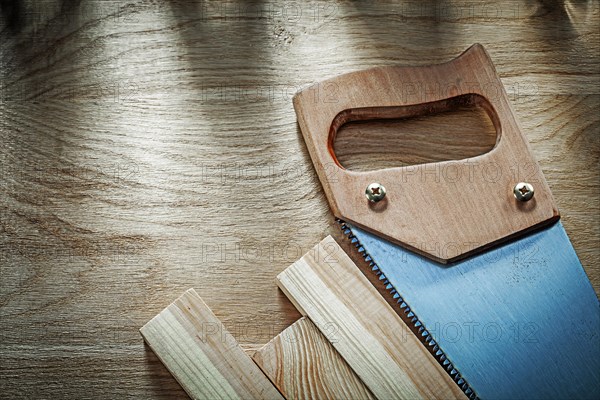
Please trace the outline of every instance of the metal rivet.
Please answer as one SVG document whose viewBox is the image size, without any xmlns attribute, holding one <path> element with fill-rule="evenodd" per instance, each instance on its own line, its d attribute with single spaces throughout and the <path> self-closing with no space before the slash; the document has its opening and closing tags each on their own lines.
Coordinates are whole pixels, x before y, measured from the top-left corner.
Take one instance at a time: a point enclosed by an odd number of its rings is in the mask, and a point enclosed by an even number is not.
<svg viewBox="0 0 600 400">
<path fill-rule="evenodd" d="M 534 189 L 532 185 L 528 183 L 524 182 L 520 182 L 515 185 L 513 191 L 514 195 L 517 200 L 523 202 L 528 201 L 533 198 L 534 194 Z"/>
<path fill-rule="evenodd" d="M 384 186 L 378 183 L 372 183 L 367 186 L 367 187 L 365 191 L 366 196 L 369 201 L 373 203 L 379 202 L 379 201 L 383 200 L 386 194 L 386 190 Z"/>
</svg>

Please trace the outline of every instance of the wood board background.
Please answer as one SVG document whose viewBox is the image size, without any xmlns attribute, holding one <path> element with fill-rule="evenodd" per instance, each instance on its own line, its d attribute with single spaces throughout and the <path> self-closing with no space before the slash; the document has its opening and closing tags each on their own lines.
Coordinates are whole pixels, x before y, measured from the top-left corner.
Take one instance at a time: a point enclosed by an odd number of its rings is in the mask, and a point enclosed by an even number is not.
<svg viewBox="0 0 600 400">
<path fill-rule="evenodd" d="M 189 288 L 193 286 L 243 347 L 251 351 L 263 345 L 300 316 L 274 285 L 274 277 L 329 233 L 341 241 L 296 124 L 290 97 L 300 88 L 341 73 L 379 65 L 416 65 L 448 61 L 476 41 L 483 44 L 491 55 L 534 152 L 556 197 L 566 228 L 597 292 L 600 288 L 599 229 L 600 47 L 600 9 L 598 1 L 422 2 L 277 2 L 107 1 L 2 1 L 0 52 L 0 391 L 5 398 L 186 398 L 182 390 L 143 342 L 137 329 Z M 379 164 L 396 156 L 374 145 L 369 156 L 347 154 L 347 167 Z M 339 150 L 358 148 L 351 143 L 364 143 L 363 129 L 350 128 Z M 461 133 L 469 118 L 466 123 L 427 125 L 421 129 L 444 128 L 449 135 Z M 433 139 L 431 160 L 444 158 Z M 480 151 L 488 140 L 467 140 Z M 453 151 L 453 156 L 472 154 L 473 148 Z M 396 162 L 412 161 L 402 153 Z M 414 159 L 423 162 L 422 151 Z"/>
</svg>

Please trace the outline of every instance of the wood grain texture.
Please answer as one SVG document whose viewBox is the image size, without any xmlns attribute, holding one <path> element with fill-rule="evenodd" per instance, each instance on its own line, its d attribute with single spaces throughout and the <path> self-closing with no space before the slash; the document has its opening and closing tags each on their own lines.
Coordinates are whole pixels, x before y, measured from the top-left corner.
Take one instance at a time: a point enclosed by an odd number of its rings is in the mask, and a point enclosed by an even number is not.
<svg viewBox="0 0 600 400">
<path fill-rule="evenodd" d="M 282 332 L 255 353 L 253 358 L 262 370 L 277 387 L 287 400 L 351 399 L 355 400 L 366 399 L 374 399 L 373 395 L 330 343 L 325 335 L 307 318 L 303 317 Z"/>
<path fill-rule="evenodd" d="M 334 332 L 329 332 L 328 339 L 339 353 L 376 397 L 382 399 L 466 399 L 461 390 L 389 305 L 370 283 L 332 237 L 328 236 L 308 253 L 277 276 L 277 284 L 304 315 L 308 316 L 323 333 L 327 334 L 323 327 L 332 327 Z"/>
<path fill-rule="evenodd" d="M 459 107 L 455 110 L 442 113 L 413 118 L 349 122 L 340 127 L 335 138 L 334 147 L 336 157 L 342 166 L 352 171 L 366 171 L 444 161 L 471 158 L 488 152 L 494 148 L 497 137 L 495 129 L 485 110 L 477 107 Z M 440 126 L 450 126 L 440 130 Z M 455 133 L 448 136 L 448 131 Z"/>
<path fill-rule="evenodd" d="M 342 242 L 297 125 L 290 97 L 300 88 L 346 72 L 387 65 L 423 65 L 447 61 L 477 40 L 489 51 L 534 153 L 554 194 L 564 224 L 597 291 L 600 287 L 600 178 L 598 170 L 600 147 L 599 2 L 474 1 L 281 2 L 221 1 L 28 1 L 22 1 L 21 18 L 10 28 L 0 16 L 0 391 L 6 398 L 186 399 L 186 394 L 140 338 L 138 328 L 189 287 L 195 287 L 244 349 L 257 350 L 301 316 L 272 282 L 274 277 L 330 233 Z M 459 125 L 439 122 L 450 136 L 460 134 Z"/>
<path fill-rule="evenodd" d="M 316 95 L 312 86 L 294 96 L 294 106 L 303 136 L 334 215 L 416 252 L 444 263 L 456 261 L 537 228 L 555 222 L 559 217 L 557 208 L 545 178 L 533 158 L 502 84 L 488 54 L 480 44 L 475 44 L 455 58 L 445 63 L 418 67 L 379 67 L 346 74 L 318 83 L 324 89 Z M 494 148 L 487 153 L 466 159 L 446 161 L 417 167 L 400 167 L 359 172 L 345 169 L 335 155 L 334 145 L 338 130 L 348 122 L 419 117 L 453 110 L 462 105 L 483 108 L 495 127 L 498 136 Z M 387 195 L 381 202 L 373 204 L 364 197 L 365 188 L 374 181 L 386 186 Z M 528 182 L 535 187 L 535 197 L 526 203 L 515 200 L 513 189 L 518 182 Z M 329 100 L 327 92 L 336 90 L 336 101 Z M 527 167 L 527 174 L 518 166 Z"/>
<path fill-rule="evenodd" d="M 241 348 L 236 341 L 193 289 L 190 289 L 141 328 L 140 332 L 147 343 L 192 399 L 283 399 L 280 394 L 249 356 Z"/>
</svg>

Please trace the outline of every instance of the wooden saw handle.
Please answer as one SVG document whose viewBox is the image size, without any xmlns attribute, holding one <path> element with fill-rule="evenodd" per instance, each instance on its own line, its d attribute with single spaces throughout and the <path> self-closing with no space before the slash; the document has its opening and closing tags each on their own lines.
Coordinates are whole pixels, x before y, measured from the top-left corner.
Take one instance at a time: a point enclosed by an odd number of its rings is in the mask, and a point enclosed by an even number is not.
<svg viewBox="0 0 600 400">
<path fill-rule="evenodd" d="M 560 217 L 549 188 L 538 165 L 532 156 L 503 86 L 487 53 L 481 45 L 475 44 L 455 59 L 444 64 L 416 67 L 381 67 L 345 74 L 325 81 L 299 92 L 294 98 L 294 105 L 301 131 L 333 212 L 337 217 L 435 260 L 445 263 L 460 259 L 535 228 L 551 223 Z M 363 172 L 346 170 L 336 158 L 333 145 L 338 129 L 349 121 L 411 117 L 448 110 L 460 105 L 480 105 L 489 115 L 497 131 L 498 141 L 490 152 L 473 158 Z M 514 198 L 513 189 L 518 182 L 530 182 L 535 188 L 534 198 L 527 202 L 519 202 Z M 378 203 L 370 203 L 365 196 L 365 187 L 374 182 L 383 184 L 387 190 L 386 198 Z"/>
</svg>

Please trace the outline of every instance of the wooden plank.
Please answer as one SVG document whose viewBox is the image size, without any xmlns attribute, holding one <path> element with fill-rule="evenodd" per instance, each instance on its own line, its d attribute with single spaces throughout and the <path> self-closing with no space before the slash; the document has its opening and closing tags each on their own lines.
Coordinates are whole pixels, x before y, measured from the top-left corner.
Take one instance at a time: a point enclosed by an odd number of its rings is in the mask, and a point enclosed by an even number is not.
<svg viewBox="0 0 600 400">
<path fill-rule="evenodd" d="M 333 213 L 338 217 L 421 254 L 443 263 L 457 260 L 559 219 L 559 213 L 548 185 L 531 152 L 502 83 L 488 54 L 482 45 L 474 44 L 453 60 L 440 64 L 414 67 L 402 66 L 377 67 L 341 75 L 319 83 L 320 88 L 335 88 L 335 101 L 327 97 L 332 95 L 323 90 L 317 97 L 312 86 L 297 94 L 293 99 L 299 125 Z M 464 106 L 485 109 L 499 136 L 492 151 L 473 157 L 439 162 L 434 165 L 409 166 L 369 171 L 349 171 L 342 166 L 336 155 L 334 144 L 337 133 L 345 124 L 355 121 L 407 118 L 443 113 Z M 535 188 L 535 200 L 524 203 L 515 199 L 513 189 L 518 182 L 530 182 Z M 365 196 L 365 189 L 373 182 L 384 184 L 388 195 L 377 204 L 370 203 Z"/>
<path fill-rule="evenodd" d="M 332 326 L 336 329 L 333 340 L 329 335 L 331 343 L 377 398 L 384 399 L 434 399 L 467 398 L 461 390 L 382 297 L 377 292 L 330 235 L 300 259 L 277 276 L 278 285 L 303 314 L 308 316 L 317 327 Z"/>
<path fill-rule="evenodd" d="M 283 399 L 279 393 L 248 355 L 241 348 L 236 341 L 193 289 L 190 289 L 140 329 L 142 336 L 159 358 L 192 399 Z"/>
<path fill-rule="evenodd" d="M 350 399 L 374 399 L 375 397 L 340 355 L 321 331 L 307 318 L 303 317 L 286 329 L 255 353 L 254 360 L 279 390 L 288 400 Z"/>
<path fill-rule="evenodd" d="M 184 391 L 139 337 L 139 328 L 189 287 L 195 287 L 244 349 L 258 349 L 301 316 L 273 284 L 273 278 L 329 233 L 344 246 L 298 130 L 290 98 L 295 89 L 340 74 L 376 66 L 432 64 L 450 59 L 478 39 L 489 51 L 561 211 L 562 221 L 597 291 L 600 296 L 600 112 L 600 42 L 598 2 L 478 1 L 451 0 L 438 3 L 377 1 L 239 2 L 145 1 L 21 1 L 21 33 L 3 29 L 0 41 L 0 281 L 0 391 L 6 399 L 90 397 L 96 399 L 187 399 Z M 370 152 L 364 159 L 370 169 L 381 167 L 379 156 L 390 149 L 390 141 L 370 141 L 371 148 L 355 139 L 353 147 Z M 464 137 L 467 119 L 455 124 L 445 120 L 435 124 L 435 131 L 450 137 Z M 358 255 L 356 265 L 369 269 Z M 440 161 L 439 156 L 417 162 Z M 454 156 L 470 157 L 470 150 Z"/>
</svg>

